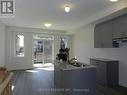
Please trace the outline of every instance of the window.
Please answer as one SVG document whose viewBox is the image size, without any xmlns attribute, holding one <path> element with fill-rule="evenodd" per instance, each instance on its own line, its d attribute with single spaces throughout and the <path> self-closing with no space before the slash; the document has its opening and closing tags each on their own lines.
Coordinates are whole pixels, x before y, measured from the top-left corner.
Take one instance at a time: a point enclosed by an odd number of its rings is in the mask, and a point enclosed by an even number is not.
<svg viewBox="0 0 127 95">
<path fill-rule="evenodd" d="M 16 34 L 16 56 L 19 57 L 24 57 L 24 35 L 22 34 Z"/>
<path fill-rule="evenodd" d="M 67 39 L 66 38 L 62 38 L 61 36 L 60 41 L 60 48 L 64 49 L 67 48 Z"/>
</svg>

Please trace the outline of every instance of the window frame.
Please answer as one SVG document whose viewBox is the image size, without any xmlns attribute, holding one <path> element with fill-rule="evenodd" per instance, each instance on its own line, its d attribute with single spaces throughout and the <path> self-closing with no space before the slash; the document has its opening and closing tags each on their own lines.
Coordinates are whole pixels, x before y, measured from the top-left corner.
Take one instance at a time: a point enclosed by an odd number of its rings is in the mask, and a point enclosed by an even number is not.
<svg viewBox="0 0 127 95">
<path fill-rule="evenodd" d="M 24 33 L 15 33 L 14 38 L 14 56 L 20 58 L 26 57 L 25 56 L 25 38 Z M 18 35 L 23 35 L 24 37 L 24 46 L 23 50 L 24 54 L 23 56 L 18 56 L 16 52 L 17 50 L 17 41 L 15 40 L 17 40 L 16 36 Z"/>
<path fill-rule="evenodd" d="M 60 49 L 61 47 L 61 39 L 65 39 L 63 40 L 66 41 L 65 46 L 65 48 L 68 48 L 68 38 L 64 36 L 60 36 Z"/>
</svg>

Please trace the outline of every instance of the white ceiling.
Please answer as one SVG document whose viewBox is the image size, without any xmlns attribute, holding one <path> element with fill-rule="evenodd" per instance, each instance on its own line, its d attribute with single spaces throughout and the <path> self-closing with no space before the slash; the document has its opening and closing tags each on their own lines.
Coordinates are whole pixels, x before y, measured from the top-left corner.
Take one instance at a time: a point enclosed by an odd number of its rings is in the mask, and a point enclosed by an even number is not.
<svg viewBox="0 0 127 95">
<path fill-rule="evenodd" d="M 12 26 L 28 27 L 35 28 L 41 28 L 45 29 L 44 25 L 42 24 L 46 22 L 54 24 L 53 25 L 50 29 L 61 30 L 68 30 L 73 29 L 90 22 L 91 20 L 91 22 L 109 14 L 113 12 L 114 11 L 118 10 L 127 6 L 127 0 L 120 0 L 120 1 L 116 3 L 112 3 L 108 1 L 110 0 L 15 0 L 16 2 L 16 8 L 15 17 L 13 18 L 0 18 L 1 21 L 7 25 Z M 63 8 L 64 4 L 68 4 L 68 3 L 70 4 L 72 8 L 70 12 L 71 13 L 65 13 Z M 112 9 L 113 8 L 115 9 Z M 107 14 L 106 13 L 107 11 Z"/>
</svg>

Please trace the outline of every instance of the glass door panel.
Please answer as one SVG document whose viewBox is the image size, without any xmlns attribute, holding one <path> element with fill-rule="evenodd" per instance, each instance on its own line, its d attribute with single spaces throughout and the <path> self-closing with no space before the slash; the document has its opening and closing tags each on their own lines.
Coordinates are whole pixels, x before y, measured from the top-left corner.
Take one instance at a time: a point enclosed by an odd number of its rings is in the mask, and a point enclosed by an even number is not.
<svg viewBox="0 0 127 95">
<path fill-rule="evenodd" d="M 34 40 L 34 63 L 36 64 L 43 63 L 44 62 L 43 58 L 44 60 L 43 55 L 44 57 L 43 49 L 44 51 L 43 46 L 43 41 L 41 40 Z"/>
<path fill-rule="evenodd" d="M 52 40 L 48 39 L 44 40 L 44 63 L 52 63 Z"/>
<path fill-rule="evenodd" d="M 53 55 L 53 37 L 48 37 L 37 35 L 35 36 L 34 37 L 34 48 L 33 46 L 34 51 L 34 55 L 33 60 L 34 58 L 34 64 L 41 64 L 52 63 Z"/>
</svg>

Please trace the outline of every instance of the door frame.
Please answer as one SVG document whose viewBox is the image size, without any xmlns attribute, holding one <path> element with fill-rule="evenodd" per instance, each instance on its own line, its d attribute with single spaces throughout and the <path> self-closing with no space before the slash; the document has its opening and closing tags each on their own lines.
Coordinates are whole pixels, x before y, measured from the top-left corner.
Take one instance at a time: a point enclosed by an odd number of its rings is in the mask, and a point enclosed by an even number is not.
<svg viewBox="0 0 127 95">
<path fill-rule="evenodd" d="M 47 37 L 51 37 L 53 39 L 52 46 L 52 61 L 54 58 L 54 35 L 47 34 L 39 33 L 35 33 L 34 35 L 33 33 L 32 40 L 32 63 L 34 67 L 34 52 L 33 54 L 34 48 L 34 40 L 35 40 L 34 36 L 39 35 L 40 36 Z M 44 43 L 43 42 L 43 44 L 44 44 Z M 44 50 L 44 49 L 43 48 L 43 50 Z M 44 64 L 44 61 L 43 62 Z"/>
</svg>

